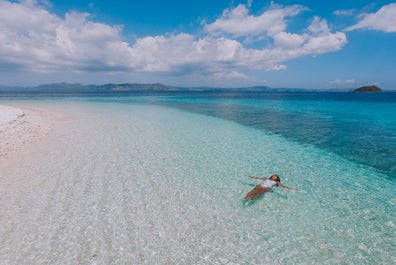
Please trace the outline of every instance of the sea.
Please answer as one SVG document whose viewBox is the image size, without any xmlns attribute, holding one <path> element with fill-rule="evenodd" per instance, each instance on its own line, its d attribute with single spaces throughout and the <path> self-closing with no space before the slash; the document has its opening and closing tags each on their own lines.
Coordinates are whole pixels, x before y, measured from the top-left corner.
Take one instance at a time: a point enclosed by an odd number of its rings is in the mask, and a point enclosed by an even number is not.
<svg viewBox="0 0 396 265">
<path fill-rule="evenodd" d="M 18 161 L 18 166 L 3 168 L 0 177 L 13 180 L 11 187 L 0 187 L 0 264 L 237 264 L 396 264 L 396 93 L 298 92 L 277 92 L 273 93 L 189 93 L 123 96 L 49 97 L 0 97 L 0 104 L 21 107 L 48 109 L 62 113 L 62 121 L 40 145 Z M 292 190 L 276 187 L 252 203 L 242 199 L 260 181 L 246 176 L 268 177 L 277 173 L 284 184 L 299 190 Z"/>
</svg>

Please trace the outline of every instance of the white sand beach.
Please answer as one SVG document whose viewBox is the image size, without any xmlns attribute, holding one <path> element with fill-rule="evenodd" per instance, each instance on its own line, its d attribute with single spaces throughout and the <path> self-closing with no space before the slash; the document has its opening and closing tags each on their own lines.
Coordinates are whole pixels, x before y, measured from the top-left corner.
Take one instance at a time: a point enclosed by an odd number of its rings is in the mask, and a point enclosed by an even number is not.
<svg viewBox="0 0 396 265">
<path fill-rule="evenodd" d="M 12 106 L 0 105 L 0 163 L 3 163 L 13 157 L 15 157 L 17 152 L 20 151 L 25 150 L 44 137 L 48 133 L 51 128 L 51 124 L 45 116 L 43 111 L 28 109 L 23 109 Z"/>
</svg>

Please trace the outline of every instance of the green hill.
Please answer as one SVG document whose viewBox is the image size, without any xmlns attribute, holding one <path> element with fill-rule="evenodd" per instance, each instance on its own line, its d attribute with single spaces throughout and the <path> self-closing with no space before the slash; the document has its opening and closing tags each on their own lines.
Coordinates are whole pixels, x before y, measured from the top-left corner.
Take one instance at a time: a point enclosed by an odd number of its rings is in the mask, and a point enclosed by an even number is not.
<svg viewBox="0 0 396 265">
<path fill-rule="evenodd" d="M 374 85 L 370 86 L 363 86 L 358 88 L 352 91 L 355 92 L 381 92 L 382 90 L 378 87 Z"/>
</svg>

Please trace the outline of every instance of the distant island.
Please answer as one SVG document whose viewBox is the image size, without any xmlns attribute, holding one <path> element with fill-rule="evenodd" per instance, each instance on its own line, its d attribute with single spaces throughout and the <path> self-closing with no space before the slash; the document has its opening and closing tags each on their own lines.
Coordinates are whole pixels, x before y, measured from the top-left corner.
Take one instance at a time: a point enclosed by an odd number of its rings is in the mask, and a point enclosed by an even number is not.
<svg viewBox="0 0 396 265">
<path fill-rule="evenodd" d="M 233 88 L 203 87 L 182 87 L 170 86 L 159 83 L 147 84 L 132 83 L 92 85 L 85 85 L 78 83 L 64 83 L 44 84 L 32 87 L 22 87 L 0 86 L 0 96 L 88 96 L 92 95 L 115 96 L 144 95 L 190 93 L 194 93 L 198 94 L 207 93 L 223 94 L 227 93 L 231 94 L 256 93 L 281 93 L 320 92 L 377 92 L 384 91 L 375 86 L 366 86 L 358 88 L 354 90 L 348 89 L 314 89 L 292 88 L 274 88 L 266 86 L 257 86 Z M 394 91 L 386 91 L 389 92 L 396 92 Z"/>
<path fill-rule="evenodd" d="M 197 93 L 250 93 L 277 92 L 310 91 L 310 90 L 294 88 L 272 88 L 265 86 L 258 86 L 235 88 L 198 87 L 182 87 L 170 86 L 159 83 L 149 84 L 128 83 L 118 84 L 89 85 L 85 85 L 77 83 L 72 84 L 68 83 L 55 83 L 53 84 L 45 84 L 32 87 L 0 87 L 0 95 L 53 95 L 58 96 L 91 95 L 125 95 L 148 94 L 177 93 L 184 93 L 188 92 Z"/>
<path fill-rule="evenodd" d="M 352 91 L 355 92 L 382 92 L 383 90 L 378 87 L 374 85 L 370 86 L 363 86 L 358 88 Z"/>
</svg>

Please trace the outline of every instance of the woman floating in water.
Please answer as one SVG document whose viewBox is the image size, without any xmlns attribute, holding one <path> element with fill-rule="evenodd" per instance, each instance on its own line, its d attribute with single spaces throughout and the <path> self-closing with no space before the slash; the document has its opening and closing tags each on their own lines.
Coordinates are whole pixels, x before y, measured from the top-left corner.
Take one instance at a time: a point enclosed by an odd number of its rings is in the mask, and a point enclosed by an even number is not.
<svg viewBox="0 0 396 265">
<path fill-rule="evenodd" d="M 287 186 L 282 184 L 280 179 L 278 175 L 274 174 L 269 178 L 262 177 L 250 176 L 249 177 L 261 180 L 263 180 L 263 182 L 262 183 L 257 185 L 249 192 L 247 194 L 244 198 L 250 201 L 252 201 L 256 199 L 262 195 L 264 193 L 270 191 L 273 186 L 280 186 L 287 189 L 297 190 L 297 188 L 291 188 Z"/>
</svg>

